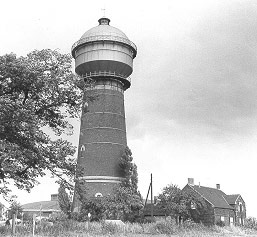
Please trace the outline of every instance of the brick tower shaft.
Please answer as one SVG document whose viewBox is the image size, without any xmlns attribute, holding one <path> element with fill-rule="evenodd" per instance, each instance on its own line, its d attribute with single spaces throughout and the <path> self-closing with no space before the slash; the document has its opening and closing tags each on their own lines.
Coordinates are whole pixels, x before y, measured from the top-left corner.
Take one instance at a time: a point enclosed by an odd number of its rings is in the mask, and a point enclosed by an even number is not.
<svg viewBox="0 0 257 237">
<path fill-rule="evenodd" d="M 136 46 L 131 42 L 123 32 L 116 28 L 109 25 L 110 20 L 106 17 L 99 19 L 99 25 L 87 31 L 72 47 L 72 54 L 75 59 L 75 70 L 77 74 L 84 78 L 85 82 L 89 79 L 94 82 L 93 86 L 86 88 L 84 95 L 84 103 L 82 111 L 78 154 L 77 165 L 77 178 L 84 181 L 84 189 L 88 196 L 104 196 L 112 193 L 113 188 L 124 179 L 124 175 L 119 165 L 121 156 L 124 152 L 127 145 L 124 104 L 124 91 L 130 87 L 130 81 L 129 77 L 133 70 L 133 60 L 137 52 Z"/>
</svg>

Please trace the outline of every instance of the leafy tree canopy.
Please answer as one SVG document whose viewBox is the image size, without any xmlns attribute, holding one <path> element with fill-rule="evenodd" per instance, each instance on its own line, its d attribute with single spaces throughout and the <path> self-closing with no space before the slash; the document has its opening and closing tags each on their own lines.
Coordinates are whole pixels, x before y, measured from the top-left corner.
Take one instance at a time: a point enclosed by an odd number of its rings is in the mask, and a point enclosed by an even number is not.
<svg viewBox="0 0 257 237">
<path fill-rule="evenodd" d="M 71 56 L 67 54 L 62 54 L 55 50 L 46 49 L 40 51 L 36 50 L 31 52 L 25 57 L 18 57 L 14 54 L 9 54 L 0 56 L 0 194 L 7 195 L 10 191 L 8 185 L 13 182 L 19 189 L 26 189 L 28 192 L 37 182 L 37 177 L 45 175 L 46 169 L 54 175 L 62 179 L 66 176 L 68 177 L 74 175 L 75 164 L 72 157 L 76 149 L 68 142 L 62 139 L 54 140 L 45 133 L 42 128 L 47 127 L 54 131 L 58 137 L 72 129 L 72 125 L 68 123 L 68 118 L 77 116 L 82 102 L 81 80 L 72 73 Z"/>
<path fill-rule="evenodd" d="M 128 221 L 133 222 L 138 220 L 141 218 L 143 206 L 142 198 L 139 192 L 134 192 L 133 189 L 120 185 L 116 190 L 115 189 L 114 195 L 107 197 L 107 202 L 105 214 L 108 219 L 120 219 L 124 221 Z"/>
<path fill-rule="evenodd" d="M 132 162 L 133 160 L 132 154 L 131 150 L 127 147 L 126 147 L 123 154 L 122 154 L 120 162 L 120 166 L 122 170 L 125 177 L 125 179 L 122 183 L 122 186 L 132 189 L 133 192 L 137 192 L 138 186 L 138 177 L 137 168 L 136 164 Z"/>
<path fill-rule="evenodd" d="M 65 185 L 61 181 L 58 191 L 58 201 L 60 208 L 63 213 L 67 215 L 68 219 L 72 218 L 71 217 L 71 213 L 72 203 L 67 192 L 66 191 Z"/>
<path fill-rule="evenodd" d="M 8 218 L 12 218 L 13 214 L 15 214 L 18 219 L 19 217 L 19 220 L 22 216 L 22 212 L 23 210 L 21 204 L 16 201 L 13 201 L 10 206 L 8 212 Z"/>
<path fill-rule="evenodd" d="M 206 205 L 205 201 L 200 197 L 191 192 L 187 192 L 182 190 L 176 185 L 170 184 L 163 188 L 162 193 L 157 198 L 161 201 L 157 204 L 165 211 L 166 215 L 169 215 L 176 218 L 181 217 L 185 220 L 189 218 L 194 219 L 196 218 L 196 215 L 199 215 Z"/>
</svg>

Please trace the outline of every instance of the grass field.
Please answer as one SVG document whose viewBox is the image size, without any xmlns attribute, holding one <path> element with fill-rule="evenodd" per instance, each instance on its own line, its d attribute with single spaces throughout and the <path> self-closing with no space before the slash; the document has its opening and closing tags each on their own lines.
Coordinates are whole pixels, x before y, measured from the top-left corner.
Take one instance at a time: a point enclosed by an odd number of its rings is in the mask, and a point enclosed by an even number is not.
<svg viewBox="0 0 257 237">
<path fill-rule="evenodd" d="M 102 222 L 102 223 L 97 222 L 89 223 L 81 223 L 73 221 L 65 221 L 61 222 L 58 222 L 51 226 L 43 224 L 35 229 L 35 237 L 58 237 L 56 236 L 64 237 L 93 237 L 114 236 L 121 237 L 125 236 L 130 237 L 140 237 L 153 236 L 160 237 L 164 236 L 189 237 L 204 237 L 223 236 L 227 237 L 248 236 L 250 237 L 257 236 L 257 231 L 232 226 L 230 227 L 221 227 L 215 226 L 208 228 L 204 226 L 196 224 L 192 224 L 181 226 L 176 226 L 174 223 L 166 221 L 161 221 L 154 223 L 143 224 L 133 223 L 135 224 L 127 223 L 124 225 L 116 225 Z M 22 237 L 32 237 L 32 226 L 28 225 L 26 226 L 17 226 L 15 236 Z M 4 227 L 0 227 L 0 237 L 11 237 L 11 228 L 3 226 Z"/>
</svg>

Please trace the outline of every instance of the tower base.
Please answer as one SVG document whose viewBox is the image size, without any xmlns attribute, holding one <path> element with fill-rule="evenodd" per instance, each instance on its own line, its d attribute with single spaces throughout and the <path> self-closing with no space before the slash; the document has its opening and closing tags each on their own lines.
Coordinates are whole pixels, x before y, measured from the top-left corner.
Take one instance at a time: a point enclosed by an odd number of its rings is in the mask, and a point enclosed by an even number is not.
<svg viewBox="0 0 257 237">
<path fill-rule="evenodd" d="M 75 191 L 73 201 L 73 212 L 79 212 L 81 204 L 81 198 L 85 199 L 89 198 L 100 197 L 104 197 L 113 194 L 113 190 L 119 185 L 121 184 L 122 180 L 123 179 L 119 177 L 99 176 L 86 176 L 80 179 L 84 181 L 83 183 L 83 181 L 79 184 L 79 188 L 77 183 L 75 186 Z M 83 192 L 84 193 L 79 193 L 79 192 Z M 101 192 L 98 191 L 101 190 Z"/>
</svg>

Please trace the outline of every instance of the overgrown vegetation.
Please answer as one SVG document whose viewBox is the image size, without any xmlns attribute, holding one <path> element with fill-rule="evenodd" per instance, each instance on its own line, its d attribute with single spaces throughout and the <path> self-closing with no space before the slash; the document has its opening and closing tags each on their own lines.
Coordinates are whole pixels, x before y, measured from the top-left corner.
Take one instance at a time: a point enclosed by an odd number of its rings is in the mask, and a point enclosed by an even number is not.
<svg viewBox="0 0 257 237">
<path fill-rule="evenodd" d="M 158 204 L 159 206 L 167 216 L 171 216 L 172 218 L 176 219 L 177 223 L 184 221 L 188 219 L 192 219 L 195 221 L 199 220 L 199 217 L 204 210 L 206 206 L 206 203 L 203 198 L 197 196 L 192 192 L 185 191 L 181 190 L 178 186 L 171 184 L 163 188 L 162 192 L 158 197 L 159 202 Z"/>
<path fill-rule="evenodd" d="M 236 227 L 233 226 L 229 227 L 217 227 L 219 226 L 208 227 L 189 221 L 184 222 L 184 225 L 176 225 L 174 221 L 170 220 L 163 220 L 152 223 L 143 224 L 135 223 L 127 223 L 123 226 L 104 222 L 89 222 L 83 223 L 72 220 L 65 220 L 61 221 L 56 221 L 52 227 L 42 222 L 42 224 L 37 226 L 35 232 L 36 236 L 44 237 L 44 236 L 77 237 L 83 237 L 117 236 L 138 236 L 142 237 L 151 235 L 156 236 L 163 234 L 170 236 L 170 235 L 183 236 L 185 237 L 190 236 L 201 237 L 224 236 L 256 236 L 257 232 L 246 228 Z M 25 226 L 17 226 L 16 231 L 16 236 L 27 237 L 32 236 L 32 225 L 27 225 Z M 11 236 L 11 228 L 3 226 L 4 227 L 0 227 L 0 236 Z"/>
<path fill-rule="evenodd" d="M 9 209 L 8 213 L 8 217 L 10 220 L 13 216 L 14 213 L 16 216 L 16 218 L 21 219 L 22 215 L 22 209 L 23 211 L 21 204 L 16 201 L 13 201 L 10 206 Z"/>
<path fill-rule="evenodd" d="M 249 217 L 247 218 L 246 218 L 244 227 L 245 226 L 247 228 L 252 229 L 257 231 L 257 219 L 253 217 Z"/>
<path fill-rule="evenodd" d="M 141 195 L 138 190 L 138 181 L 137 166 L 133 163 L 133 159 L 131 150 L 127 147 L 121 156 L 120 165 L 123 175 L 124 179 L 121 184 L 117 185 L 112 194 L 107 196 L 101 197 L 88 197 L 87 193 L 86 184 L 77 182 L 76 192 L 77 191 L 80 203 L 80 210 L 78 214 L 72 216 L 77 220 L 82 221 L 86 221 L 90 219 L 90 221 L 99 221 L 107 219 L 112 219 L 110 220 L 118 219 L 123 221 L 127 221 L 134 222 L 140 219 L 142 215 L 143 204 Z"/>
<path fill-rule="evenodd" d="M 72 208 L 72 204 L 71 199 L 66 191 L 66 187 L 64 182 L 61 182 L 58 191 L 58 200 L 59 206 L 62 212 L 66 215 L 67 215 L 68 219 L 70 219 L 72 215 L 71 216 Z"/>
</svg>

